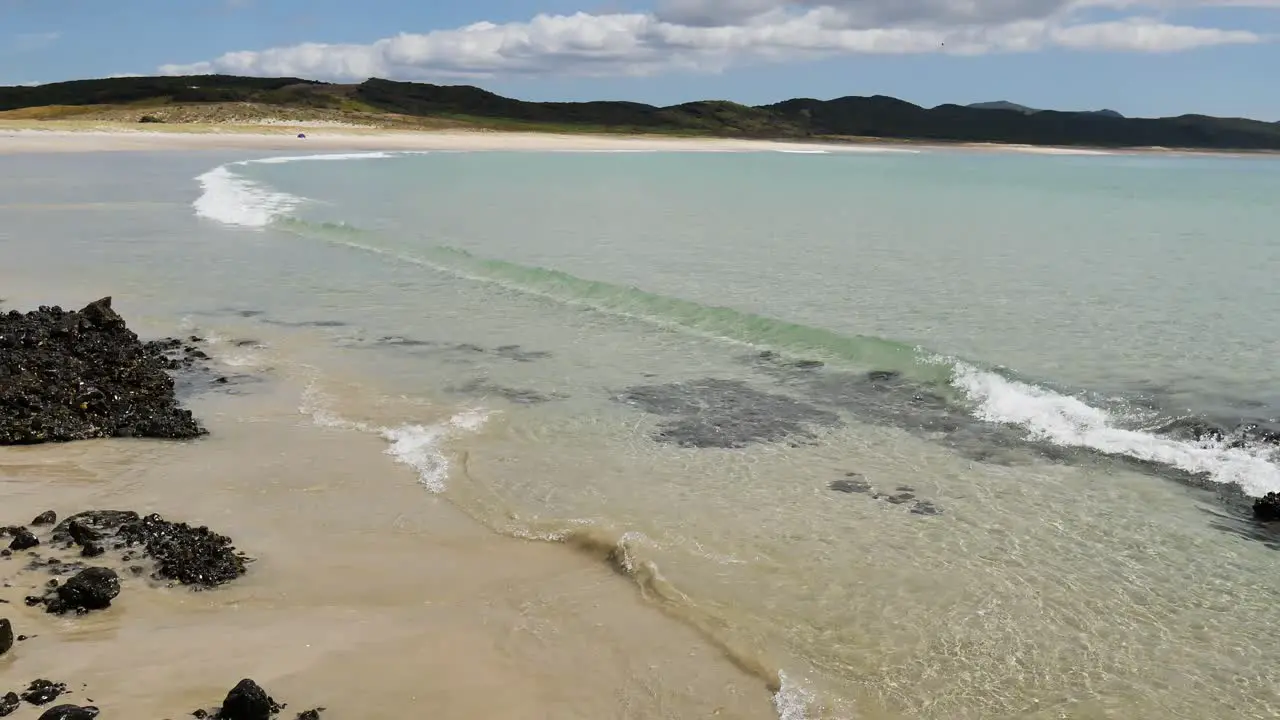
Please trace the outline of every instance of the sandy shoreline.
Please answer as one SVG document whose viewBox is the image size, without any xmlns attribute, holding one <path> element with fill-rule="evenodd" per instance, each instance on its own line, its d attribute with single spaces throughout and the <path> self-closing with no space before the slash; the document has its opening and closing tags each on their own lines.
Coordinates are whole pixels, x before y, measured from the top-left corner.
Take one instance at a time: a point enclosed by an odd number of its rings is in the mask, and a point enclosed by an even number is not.
<svg viewBox="0 0 1280 720">
<path fill-rule="evenodd" d="M 7 130 L 0 124 L 0 153 L 39 153 L 188 150 L 225 150 L 230 149 L 312 151 L 340 150 L 531 151 L 656 151 L 725 152 L 758 150 L 852 152 L 916 152 L 912 149 L 891 146 L 808 144 L 774 141 L 697 138 L 669 138 L 640 136 L 503 132 L 431 131 L 418 132 L 384 131 L 357 132 L 347 129 L 319 132 L 309 128 L 298 130 L 308 136 L 303 140 L 293 130 L 273 133 L 257 128 L 247 132 L 137 132 L 120 129 L 100 130 Z"/>
<path fill-rule="evenodd" d="M 1238 157 L 1274 157 L 1278 153 L 1162 148 L 1087 148 L 995 143 L 939 143 L 869 139 L 846 142 L 822 142 L 644 135 L 466 130 L 430 130 L 410 131 L 393 129 L 280 124 L 175 126 L 160 130 L 140 130 L 128 125 L 104 123 L 60 124 L 47 128 L 24 122 L 0 122 L 0 154 L 196 150 L 257 150 L 478 151 L 715 152 L 772 151 L 806 153 L 916 153 L 933 150 L 949 150 L 1046 155 L 1204 155 Z"/>
<path fill-rule="evenodd" d="M 412 471 L 384 460 L 377 437 L 312 426 L 296 415 L 297 386 L 283 381 L 267 392 L 241 396 L 209 396 L 190 404 L 213 433 L 196 443 L 112 439 L 0 449 L 0 496 L 5 497 L 3 524 L 20 524 L 51 508 L 62 518 L 85 509 L 131 509 L 212 526 L 256 559 L 246 576 L 214 591 L 154 587 L 146 578 L 124 576 L 123 591 L 110 609 L 81 617 L 56 617 L 22 604 L 49 577 L 41 570 L 26 570 L 26 552 L 0 563 L 0 580 L 6 583 L 0 615 L 13 621 L 14 632 L 33 636 L 0 658 L 1 694 L 42 677 L 65 683 L 74 692 L 59 702 L 83 703 L 90 697 L 105 717 L 176 717 L 213 705 L 242 677 L 251 677 L 289 707 L 280 718 L 320 705 L 334 718 L 640 718 L 677 717 L 774 718 L 766 683 L 738 669 L 692 629 L 647 606 L 634 587 L 598 558 L 559 545 L 516 540 L 493 533 L 418 485 Z"/>
</svg>

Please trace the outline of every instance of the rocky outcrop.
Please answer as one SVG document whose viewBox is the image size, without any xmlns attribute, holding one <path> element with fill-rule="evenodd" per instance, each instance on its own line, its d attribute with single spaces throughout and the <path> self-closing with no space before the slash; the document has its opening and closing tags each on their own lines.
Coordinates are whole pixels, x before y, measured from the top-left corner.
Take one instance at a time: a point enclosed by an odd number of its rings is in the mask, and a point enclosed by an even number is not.
<svg viewBox="0 0 1280 720">
<path fill-rule="evenodd" d="M 1265 522 L 1280 522 L 1280 493 L 1272 492 L 1262 497 L 1255 499 L 1253 505 L 1253 512 L 1255 519 Z"/>
<path fill-rule="evenodd" d="M 109 297 L 91 303 L 79 311 L 66 311 L 58 307 L 43 307 L 25 314 L 14 311 L 0 315 L 0 445 L 30 444 L 110 437 L 194 438 L 206 433 L 189 412 L 177 405 L 173 378 L 166 372 L 177 368 L 181 363 L 165 354 L 173 349 L 163 344 L 141 342 L 112 308 Z"/>
</svg>

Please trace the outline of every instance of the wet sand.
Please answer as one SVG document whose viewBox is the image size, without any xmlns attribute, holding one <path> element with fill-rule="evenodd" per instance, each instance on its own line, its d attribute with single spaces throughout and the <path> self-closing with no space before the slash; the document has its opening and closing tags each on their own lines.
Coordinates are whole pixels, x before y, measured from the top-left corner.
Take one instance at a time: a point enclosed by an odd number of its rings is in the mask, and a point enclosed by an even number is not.
<svg viewBox="0 0 1280 720">
<path fill-rule="evenodd" d="M 213 434 L 193 443 L 118 440 L 0 449 L 0 490 L 5 524 L 24 523 L 46 508 L 63 517 L 87 509 L 132 509 L 208 526 L 233 538 L 238 548 L 256 558 L 247 576 L 215 591 L 157 588 L 148 579 L 124 576 L 123 591 L 109 610 L 63 619 L 24 606 L 22 599 L 49 578 L 43 571 L 25 571 L 25 552 L 0 563 L 4 614 L 27 639 L 0 660 L 5 692 L 39 677 L 66 683 L 74 693 L 60 701 L 82 703 L 90 697 L 106 717 L 175 717 L 215 705 L 241 677 L 252 677 L 289 708 L 280 717 L 323 705 L 329 718 L 777 718 L 766 683 L 740 669 L 691 629 L 647 605 L 632 582 L 616 574 L 605 561 L 563 546 L 513 540 L 488 531 L 421 487 L 410 469 L 392 463 L 376 437 L 317 427 L 295 409 L 301 388 L 280 381 L 247 396 L 211 395 L 190 404 Z"/>
</svg>

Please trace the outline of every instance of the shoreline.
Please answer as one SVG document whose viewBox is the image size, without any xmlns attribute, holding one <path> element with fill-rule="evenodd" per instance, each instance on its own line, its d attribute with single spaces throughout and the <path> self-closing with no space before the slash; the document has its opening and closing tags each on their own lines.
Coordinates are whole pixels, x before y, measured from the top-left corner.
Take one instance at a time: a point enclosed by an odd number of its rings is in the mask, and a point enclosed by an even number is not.
<svg viewBox="0 0 1280 720">
<path fill-rule="evenodd" d="M 184 400 L 212 433 L 195 441 L 93 440 L 0 448 L 0 494 L 7 498 L 1 525 L 18 525 L 51 508 L 60 518 L 91 509 L 153 512 L 227 533 L 254 561 L 246 575 L 212 591 L 160 586 L 140 577 L 122 577 L 123 592 L 109 610 L 62 618 L 22 604 L 24 594 L 38 593 L 46 575 L 29 567 L 25 551 L 0 564 L 1 612 L 25 638 L 0 659 L 8 679 L 0 694 L 44 677 L 71 687 L 68 703 L 91 701 L 107 717 L 176 717 L 216 703 L 239 678 L 254 678 L 288 706 L 278 720 L 315 705 L 329 708 L 324 717 L 396 718 L 405 716 L 523 718 L 533 714 L 582 719 L 616 716 L 620 702 L 643 717 L 663 717 L 663 708 L 682 707 L 697 716 L 768 720 L 775 718 L 773 690 L 694 628 L 667 615 L 591 548 L 519 539 L 498 532 L 422 487 L 413 469 L 385 459 L 383 441 L 374 435 L 299 421 L 298 399 L 307 389 L 301 378 L 257 369 L 265 382 L 247 394 L 206 393 Z M 563 681 L 578 675 L 591 679 L 578 688 Z"/>
<path fill-rule="evenodd" d="M 830 140 L 751 139 L 627 134 L 575 133 L 487 130 L 407 130 L 349 126 L 279 125 L 189 125 L 143 130 L 121 123 L 62 123 L 48 128 L 35 123 L 0 120 L 0 154 L 31 153 L 82 153 L 128 151 L 275 150 L 460 151 L 605 152 L 749 152 L 768 151 L 821 154 L 860 153 L 914 153 L 945 150 L 1043 155 L 1069 155 L 1092 156 L 1129 155 L 1247 157 L 1276 157 L 1279 152 L 1165 148 L 1121 148 L 1042 146 L 1019 144 L 924 141 L 909 139 L 852 138 L 845 142 Z"/>
</svg>

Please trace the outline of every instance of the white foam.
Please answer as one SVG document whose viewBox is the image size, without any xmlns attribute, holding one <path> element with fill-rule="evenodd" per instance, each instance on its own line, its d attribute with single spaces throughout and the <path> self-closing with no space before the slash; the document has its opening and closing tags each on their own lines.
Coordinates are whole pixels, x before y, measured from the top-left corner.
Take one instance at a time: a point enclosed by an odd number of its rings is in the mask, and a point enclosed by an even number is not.
<svg viewBox="0 0 1280 720">
<path fill-rule="evenodd" d="M 290 194 L 276 191 L 234 173 L 229 166 L 221 166 L 200 175 L 197 179 L 203 190 L 202 194 L 193 204 L 197 216 L 229 225 L 258 228 L 264 227 L 277 217 L 287 214 L 305 200 Z"/>
<path fill-rule="evenodd" d="M 449 462 L 441 447 L 444 441 L 459 432 L 473 432 L 482 426 L 487 416 L 480 411 L 468 410 L 453 416 L 447 422 L 437 425 L 409 425 L 382 429 L 379 434 L 392 444 L 385 452 L 401 463 L 409 466 L 416 470 L 423 485 L 432 492 L 439 493 L 445 490 L 449 466 Z"/>
<path fill-rule="evenodd" d="M 338 161 L 391 158 L 401 155 L 424 154 L 425 150 L 424 151 L 376 152 L 340 153 L 272 157 L 234 162 L 219 166 L 197 177 L 203 193 L 192 203 L 197 216 L 234 226 L 257 228 L 265 227 L 277 218 L 289 214 L 308 199 L 275 190 L 264 184 L 250 180 L 235 172 L 234 168 L 257 164 L 281 164 L 306 161 Z"/>
<path fill-rule="evenodd" d="M 808 689 L 795 682 L 783 672 L 779 672 L 780 689 L 773 695 L 773 704 L 780 720 L 806 720 L 809 707 L 814 701 L 814 697 Z"/>
<path fill-rule="evenodd" d="M 1187 472 L 1207 475 L 1213 482 L 1237 485 L 1250 495 L 1259 496 L 1280 490 L 1280 468 L 1265 449 L 1232 448 L 1218 442 L 1188 442 L 1121 427 L 1111 413 L 1091 406 L 1078 399 L 980 370 L 964 363 L 956 363 L 952 384 L 977 405 L 974 415 L 982 420 L 1021 426 L 1028 430 L 1029 438 L 1065 446 L 1085 447 L 1108 454 L 1121 455 L 1174 467 Z"/>
</svg>

